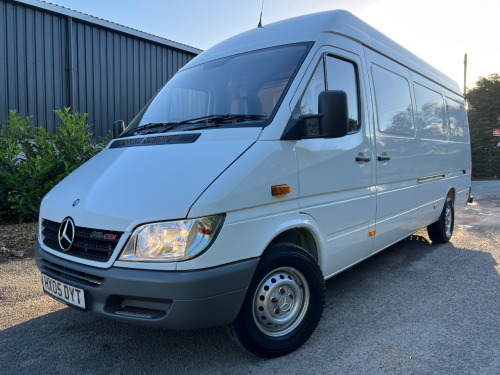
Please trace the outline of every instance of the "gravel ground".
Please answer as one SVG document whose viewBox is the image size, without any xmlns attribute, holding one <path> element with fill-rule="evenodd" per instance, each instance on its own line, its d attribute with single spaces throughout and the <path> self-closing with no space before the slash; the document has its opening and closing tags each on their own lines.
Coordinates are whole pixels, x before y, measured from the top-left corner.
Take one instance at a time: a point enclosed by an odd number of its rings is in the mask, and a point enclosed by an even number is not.
<svg viewBox="0 0 500 375">
<path fill-rule="evenodd" d="M 500 182 L 481 181 L 472 183 L 476 202 L 457 213 L 455 232 L 451 242 L 444 245 L 431 245 L 425 231 L 421 231 L 327 282 L 326 308 L 319 326 L 315 333 L 303 347 L 288 356 L 270 360 L 262 360 L 243 351 L 226 336 L 223 328 L 188 331 L 164 331 L 117 323 L 69 308 L 42 294 L 40 275 L 31 257 L 0 262 L 0 361 L 2 374 L 110 374 L 195 373 L 220 374 L 245 373 L 331 374 L 335 373 L 374 374 L 498 374 L 500 367 L 500 220 Z"/>
<path fill-rule="evenodd" d="M 33 255 L 35 242 L 37 237 L 38 229 L 38 223 L 25 223 L 21 224 L 0 225 L 0 262 L 4 262 L 10 258 L 20 258 Z"/>
</svg>

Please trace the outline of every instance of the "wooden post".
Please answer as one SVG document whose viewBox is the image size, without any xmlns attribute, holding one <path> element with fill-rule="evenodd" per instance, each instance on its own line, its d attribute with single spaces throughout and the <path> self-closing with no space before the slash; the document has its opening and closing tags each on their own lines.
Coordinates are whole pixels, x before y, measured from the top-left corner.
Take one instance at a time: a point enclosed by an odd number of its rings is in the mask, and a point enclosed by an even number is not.
<svg viewBox="0 0 500 375">
<path fill-rule="evenodd" d="M 466 84 L 467 78 L 467 53 L 465 53 L 464 58 L 464 96 L 465 96 L 467 88 Z"/>
</svg>

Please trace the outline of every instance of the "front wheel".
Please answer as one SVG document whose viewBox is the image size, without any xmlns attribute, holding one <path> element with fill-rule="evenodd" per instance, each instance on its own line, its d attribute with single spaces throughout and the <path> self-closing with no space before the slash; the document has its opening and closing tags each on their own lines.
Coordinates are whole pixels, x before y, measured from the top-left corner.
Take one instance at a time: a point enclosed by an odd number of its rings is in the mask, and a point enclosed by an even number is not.
<svg viewBox="0 0 500 375">
<path fill-rule="evenodd" d="M 432 242 L 440 243 L 444 243 L 448 242 L 451 238 L 453 233 L 454 225 L 454 207 L 452 198 L 449 195 L 446 199 L 444 207 L 439 219 L 434 223 L 428 226 L 427 229 L 428 234 Z"/>
<path fill-rule="evenodd" d="M 322 314 L 325 298 L 325 287 L 323 275 L 318 265 L 312 256 L 300 247 L 287 243 L 277 243 L 271 245 L 263 255 L 248 290 L 241 310 L 237 318 L 232 324 L 230 329 L 235 339 L 246 349 L 256 355 L 267 358 L 280 356 L 290 353 L 305 343 L 312 334 L 317 326 Z"/>
</svg>

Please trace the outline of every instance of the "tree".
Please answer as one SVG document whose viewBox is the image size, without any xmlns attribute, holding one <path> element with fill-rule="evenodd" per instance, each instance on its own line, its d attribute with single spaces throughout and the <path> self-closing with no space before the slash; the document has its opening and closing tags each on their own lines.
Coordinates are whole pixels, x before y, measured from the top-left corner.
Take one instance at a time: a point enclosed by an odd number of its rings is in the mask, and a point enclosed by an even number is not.
<svg viewBox="0 0 500 375">
<path fill-rule="evenodd" d="M 482 77 L 477 81 L 475 87 L 469 90 L 466 96 L 468 104 L 468 115 L 470 127 L 471 145 L 472 151 L 473 177 L 480 178 L 500 178 L 500 147 L 496 147 L 500 141 L 500 137 L 493 137 L 493 130 L 500 127 L 500 77 L 497 73 L 489 75 L 487 78 Z"/>
</svg>

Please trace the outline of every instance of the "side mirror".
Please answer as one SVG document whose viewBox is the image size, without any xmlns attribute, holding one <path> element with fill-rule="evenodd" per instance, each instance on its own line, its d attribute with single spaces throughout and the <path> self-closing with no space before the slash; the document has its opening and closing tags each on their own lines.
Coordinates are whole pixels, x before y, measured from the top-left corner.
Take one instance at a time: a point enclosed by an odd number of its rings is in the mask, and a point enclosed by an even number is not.
<svg viewBox="0 0 500 375">
<path fill-rule="evenodd" d="M 349 118 L 348 102 L 346 92 L 342 91 L 335 91 L 324 91 L 319 94 L 318 101 L 318 114 L 307 114 L 301 115 L 300 102 L 297 103 L 287 124 L 281 137 L 281 140 L 295 140 L 305 138 L 339 138 L 348 134 Z M 307 135 L 307 126 L 306 122 L 310 119 L 317 119 L 319 126 L 319 132 L 311 136 Z"/>
<path fill-rule="evenodd" d="M 113 123 L 113 137 L 116 138 L 125 130 L 125 122 L 122 120 L 118 120 Z"/>
<path fill-rule="evenodd" d="M 347 95 L 345 91 L 338 91 L 324 91 L 319 94 L 318 111 L 321 115 L 319 118 L 319 129 L 321 135 L 327 138 L 339 138 L 348 134 L 349 116 Z"/>
</svg>

